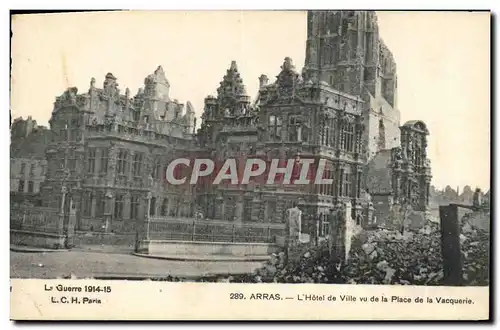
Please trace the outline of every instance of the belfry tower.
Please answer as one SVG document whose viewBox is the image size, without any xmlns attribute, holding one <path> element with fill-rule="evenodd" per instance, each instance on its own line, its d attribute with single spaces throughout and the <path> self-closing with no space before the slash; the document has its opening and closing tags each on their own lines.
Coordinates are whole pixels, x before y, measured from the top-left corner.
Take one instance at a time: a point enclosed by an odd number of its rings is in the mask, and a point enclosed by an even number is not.
<svg viewBox="0 0 500 330">
<path fill-rule="evenodd" d="M 305 81 L 317 82 L 322 81 L 327 83 L 333 88 L 349 94 L 361 97 L 365 103 L 364 112 L 366 132 L 365 141 L 365 150 L 367 158 L 371 158 L 383 147 L 388 149 L 400 145 L 400 114 L 397 108 L 397 86 L 396 65 L 391 52 L 380 38 L 376 14 L 372 11 L 309 11 L 307 15 L 307 41 L 305 67 L 303 72 Z"/>
</svg>

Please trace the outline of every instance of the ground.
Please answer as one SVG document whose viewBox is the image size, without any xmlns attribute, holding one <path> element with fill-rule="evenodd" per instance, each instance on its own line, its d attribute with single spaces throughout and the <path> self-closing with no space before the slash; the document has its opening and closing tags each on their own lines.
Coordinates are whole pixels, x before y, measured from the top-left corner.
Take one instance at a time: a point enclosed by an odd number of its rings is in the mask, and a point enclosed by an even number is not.
<svg viewBox="0 0 500 330">
<path fill-rule="evenodd" d="M 154 259 L 135 256 L 127 252 L 85 251 L 46 252 L 10 252 L 10 278 L 60 278 L 72 275 L 81 278 L 93 277 L 98 278 L 122 278 L 147 277 L 164 277 L 168 275 L 182 277 L 194 277 L 213 274 L 232 274 L 252 272 L 252 270 L 262 265 L 258 262 L 218 261 L 177 261 Z"/>
</svg>

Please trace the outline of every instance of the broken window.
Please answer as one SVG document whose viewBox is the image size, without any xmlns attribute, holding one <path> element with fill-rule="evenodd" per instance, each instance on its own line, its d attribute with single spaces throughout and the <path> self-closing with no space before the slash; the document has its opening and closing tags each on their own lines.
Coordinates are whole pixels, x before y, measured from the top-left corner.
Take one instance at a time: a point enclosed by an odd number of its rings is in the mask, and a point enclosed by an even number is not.
<svg viewBox="0 0 500 330">
<path fill-rule="evenodd" d="M 137 153 L 134 155 L 132 167 L 133 167 L 133 174 L 135 177 L 139 177 L 141 175 L 141 171 L 143 155 L 142 153 Z"/>
<path fill-rule="evenodd" d="M 124 196 L 120 194 L 117 194 L 115 198 L 114 217 L 114 219 L 122 219 L 123 217 L 123 212 Z"/>
<path fill-rule="evenodd" d="M 290 116 L 289 118 L 288 135 L 289 141 L 293 142 L 297 142 L 302 140 L 302 131 L 301 133 L 302 127 L 302 119 L 298 116 Z"/>
<path fill-rule="evenodd" d="M 152 197 L 150 201 L 150 205 L 149 214 L 151 216 L 155 216 L 156 214 L 156 197 Z"/>
<path fill-rule="evenodd" d="M 83 199 L 83 216 L 91 216 L 92 207 L 93 193 L 92 191 L 88 191 L 84 194 Z"/>
<path fill-rule="evenodd" d="M 34 191 L 34 182 L 32 181 L 28 181 L 28 193 L 33 193 Z"/>
<path fill-rule="evenodd" d="M 252 215 L 252 199 L 246 198 L 244 199 L 243 216 L 243 221 L 248 222 L 252 220 L 251 213 Z"/>
<path fill-rule="evenodd" d="M 122 149 L 119 152 L 118 156 L 117 165 L 117 172 L 122 175 L 128 174 L 127 173 L 127 162 L 128 154 L 126 150 Z"/>
<path fill-rule="evenodd" d="M 345 170 L 343 174 L 342 194 L 342 196 L 347 197 L 351 197 L 352 195 L 352 187 L 351 174 L 347 171 Z"/>
<path fill-rule="evenodd" d="M 108 163 L 109 152 L 108 148 L 102 148 L 101 151 L 100 171 L 102 173 L 107 173 Z"/>
<path fill-rule="evenodd" d="M 97 217 L 101 217 L 104 216 L 105 208 L 105 194 L 101 191 L 97 191 L 96 196 L 96 215 Z"/>
<path fill-rule="evenodd" d="M 137 196 L 131 196 L 130 205 L 130 219 L 137 219 L 139 214 L 139 197 Z"/>
<path fill-rule="evenodd" d="M 89 148 L 87 151 L 87 172 L 90 173 L 94 173 L 95 169 L 96 155 L 96 148 Z"/>
<path fill-rule="evenodd" d="M 354 131 L 354 124 L 352 123 L 347 122 L 343 124 L 342 135 L 342 146 L 341 146 L 343 151 L 352 152 L 354 151 L 355 140 Z"/>
<path fill-rule="evenodd" d="M 282 120 L 280 116 L 271 115 L 269 118 L 269 134 L 270 140 L 275 141 L 280 141 L 282 138 Z"/>
<path fill-rule="evenodd" d="M 19 179 L 18 188 L 18 192 L 24 192 L 25 181 L 21 179 L 20 181 Z"/>
</svg>

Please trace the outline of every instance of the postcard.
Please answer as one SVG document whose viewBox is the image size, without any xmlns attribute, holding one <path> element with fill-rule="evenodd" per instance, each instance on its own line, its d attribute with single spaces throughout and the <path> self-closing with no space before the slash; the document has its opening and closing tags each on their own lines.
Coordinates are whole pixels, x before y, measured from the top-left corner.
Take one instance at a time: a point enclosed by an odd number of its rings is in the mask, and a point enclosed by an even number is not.
<svg viewBox="0 0 500 330">
<path fill-rule="evenodd" d="M 10 234 L 11 320 L 489 320 L 490 315 L 490 12 L 309 10 L 305 11 L 136 11 L 17 14 L 12 15 L 11 59 Z"/>
</svg>

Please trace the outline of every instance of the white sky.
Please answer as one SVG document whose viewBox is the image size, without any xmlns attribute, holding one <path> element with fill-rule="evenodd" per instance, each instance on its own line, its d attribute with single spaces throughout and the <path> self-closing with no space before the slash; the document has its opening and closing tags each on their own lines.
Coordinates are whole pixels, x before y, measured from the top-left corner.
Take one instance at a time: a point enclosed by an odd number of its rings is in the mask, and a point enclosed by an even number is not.
<svg viewBox="0 0 500 330">
<path fill-rule="evenodd" d="M 191 101 L 199 117 L 202 111 L 204 96 L 214 93 L 231 62 L 236 60 L 250 96 L 256 97 L 259 75 L 264 73 L 272 78 L 278 74 L 284 57 L 291 56 L 299 72 L 304 64 L 306 31 L 306 13 L 301 11 L 267 12 L 212 11 L 208 12 L 139 12 L 32 15 L 18 16 L 12 21 L 12 117 L 32 115 L 38 123 L 47 125 L 55 98 L 64 92 L 67 87 L 76 86 L 82 93 L 88 89 L 91 77 L 95 77 L 100 88 L 106 72 L 111 72 L 117 77 L 121 88 L 129 87 L 134 95 L 146 76 L 162 64 L 172 89 L 170 95 L 182 102 Z M 469 185 L 489 189 L 490 171 L 490 18 L 488 13 L 446 12 L 379 12 L 380 34 L 393 53 L 398 67 L 398 104 L 403 122 L 417 118 L 426 122 L 430 131 L 429 152 L 433 168 L 433 183 L 436 187 Z"/>
</svg>

